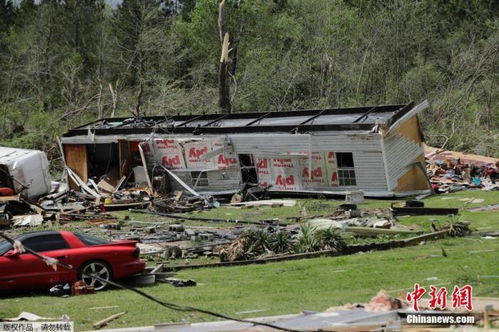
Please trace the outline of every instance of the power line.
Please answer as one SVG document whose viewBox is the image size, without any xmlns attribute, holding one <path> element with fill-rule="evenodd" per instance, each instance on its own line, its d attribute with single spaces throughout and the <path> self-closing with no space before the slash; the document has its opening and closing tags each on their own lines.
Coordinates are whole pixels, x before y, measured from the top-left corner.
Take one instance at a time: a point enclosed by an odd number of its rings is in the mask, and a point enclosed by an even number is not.
<svg viewBox="0 0 499 332">
<path fill-rule="evenodd" d="M 251 320 L 234 318 L 229 316 L 212 311 L 188 306 L 183 306 L 161 300 L 136 288 L 128 286 L 109 280 L 104 279 L 95 274 L 88 274 L 81 272 L 84 276 L 93 278 L 102 282 L 107 283 L 119 288 L 132 291 L 162 306 L 172 310 L 188 312 L 197 312 L 209 315 L 215 317 L 244 323 L 248 323 L 267 327 L 283 331 L 297 332 L 301 332 L 300 330 L 296 330 L 285 328 L 269 323 L 255 321 Z M 48 265 L 53 266 L 57 265 L 74 272 L 79 273 L 79 271 L 72 266 L 61 262 L 56 259 L 44 256 L 29 248 L 24 246 L 19 242 L 0 232 L 0 236 L 12 244 L 16 250 L 25 251 L 34 255 L 38 258 L 46 262 Z"/>
</svg>

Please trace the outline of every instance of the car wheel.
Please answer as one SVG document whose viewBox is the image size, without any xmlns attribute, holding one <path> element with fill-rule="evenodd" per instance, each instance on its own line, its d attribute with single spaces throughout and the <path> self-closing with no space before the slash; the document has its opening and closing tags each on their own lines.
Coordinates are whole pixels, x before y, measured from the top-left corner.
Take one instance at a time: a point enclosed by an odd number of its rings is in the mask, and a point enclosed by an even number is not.
<svg viewBox="0 0 499 332">
<path fill-rule="evenodd" d="M 111 269 L 107 263 L 100 261 L 91 261 L 86 263 L 81 267 L 80 272 L 79 279 L 84 281 L 88 285 L 94 287 L 96 291 L 102 290 L 109 286 L 107 282 L 100 280 L 91 277 L 91 275 L 96 275 L 102 279 L 108 280 L 112 280 L 112 273 Z"/>
</svg>

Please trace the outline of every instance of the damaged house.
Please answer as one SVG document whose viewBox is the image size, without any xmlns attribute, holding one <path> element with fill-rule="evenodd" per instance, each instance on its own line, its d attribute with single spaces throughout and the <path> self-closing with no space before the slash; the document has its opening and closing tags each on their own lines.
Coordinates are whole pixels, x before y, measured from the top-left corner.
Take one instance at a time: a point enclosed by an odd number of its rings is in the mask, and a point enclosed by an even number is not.
<svg viewBox="0 0 499 332">
<path fill-rule="evenodd" d="M 218 195 L 236 193 L 247 183 L 258 184 L 269 188 L 269 192 L 306 194 L 343 195 L 348 191 L 361 190 L 365 196 L 376 197 L 405 196 L 430 192 L 430 186 L 426 175 L 422 135 L 418 114 L 428 106 L 426 100 L 420 104 L 393 105 L 383 106 L 276 112 L 162 116 L 127 118 L 106 118 L 70 130 L 61 137 L 66 165 L 70 174 L 76 174 L 85 184 L 90 178 L 101 179 L 105 176 L 114 185 L 122 181 L 152 186 L 165 167 L 179 178 L 169 175 L 166 185 L 169 191 L 181 189 L 178 178 L 197 192 Z M 74 188 L 79 186 L 73 176 L 69 184 Z"/>
</svg>

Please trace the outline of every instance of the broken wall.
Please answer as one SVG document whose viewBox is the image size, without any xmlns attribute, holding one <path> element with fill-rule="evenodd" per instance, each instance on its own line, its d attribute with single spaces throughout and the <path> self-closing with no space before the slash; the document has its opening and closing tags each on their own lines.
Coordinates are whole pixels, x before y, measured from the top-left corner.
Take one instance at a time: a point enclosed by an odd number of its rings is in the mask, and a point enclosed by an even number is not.
<svg viewBox="0 0 499 332">
<path fill-rule="evenodd" d="M 406 125 L 403 125 L 393 134 L 383 140 L 381 134 L 355 131 L 321 132 L 310 134 L 273 133 L 249 134 L 209 135 L 192 136 L 188 135 L 156 135 L 151 139 L 151 135 L 125 135 L 118 138 L 109 136 L 95 137 L 95 141 L 109 142 L 118 139 L 142 143 L 148 165 L 152 168 L 156 162 L 169 167 L 186 183 L 193 186 L 201 171 L 206 174 L 198 183 L 196 190 L 201 192 L 232 191 L 238 190 L 242 184 L 241 171 L 238 154 L 252 156 L 258 173 L 259 182 L 272 185 L 272 190 L 287 191 L 305 191 L 336 193 L 340 194 L 351 189 L 362 189 L 366 196 L 393 196 L 393 190 L 402 192 L 407 191 L 406 187 L 419 188 L 401 179 L 405 187 L 397 187 L 402 175 L 409 171 L 408 167 L 418 159 L 422 149 L 419 143 L 414 141 L 414 132 L 404 135 Z M 356 184 L 352 186 L 341 186 L 338 180 L 338 170 L 336 157 L 338 153 L 352 153 Z M 413 179 L 415 175 L 418 183 L 422 182 L 414 168 L 406 177 Z M 71 142 L 81 140 L 81 137 L 70 137 Z M 383 147 L 387 153 L 383 156 Z"/>
<path fill-rule="evenodd" d="M 431 189 L 427 177 L 424 155 L 423 138 L 421 133 L 419 121 L 417 116 L 414 116 L 409 119 L 392 133 L 384 138 L 385 151 L 387 160 L 387 170 L 389 177 L 389 181 L 390 189 L 398 192 L 407 192 Z"/>
<path fill-rule="evenodd" d="M 255 158 L 255 165 L 260 164 L 258 171 L 260 182 L 270 184 L 277 190 L 291 190 L 314 191 L 343 192 L 350 189 L 362 189 L 367 194 L 377 195 L 381 193 L 388 195 L 383 157 L 381 152 L 380 135 L 376 134 L 344 131 L 345 132 L 317 133 L 312 135 L 306 134 L 276 134 L 230 135 L 231 141 L 238 154 L 253 154 Z M 341 152 L 352 153 L 356 180 L 356 185 L 345 187 L 339 185 L 337 174 L 336 154 Z M 273 159 L 292 159 L 283 165 L 273 162 Z M 311 157 L 309 161 L 309 150 Z"/>
<path fill-rule="evenodd" d="M 241 176 L 238 158 L 229 140 L 225 136 L 218 137 L 186 138 L 158 137 L 146 141 L 141 144 L 144 151 L 147 163 L 150 168 L 157 163 L 167 167 L 171 168 L 180 179 L 197 191 L 203 192 L 230 191 L 238 190 L 241 184 Z M 171 184 L 173 190 L 180 190 L 183 188 L 173 180 Z"/>
</svg>

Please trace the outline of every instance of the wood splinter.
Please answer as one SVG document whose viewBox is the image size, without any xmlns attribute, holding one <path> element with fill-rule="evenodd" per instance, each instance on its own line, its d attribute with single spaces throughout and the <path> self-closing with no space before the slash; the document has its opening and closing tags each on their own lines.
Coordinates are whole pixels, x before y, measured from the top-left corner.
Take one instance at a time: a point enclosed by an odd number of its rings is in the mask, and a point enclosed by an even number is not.
<svg viewBox="0 0 499 332">
<path fill-rule="evenodd" d="M 121 312 L 116 314 L 115 314 L 108 317 L 104 319 L 93 324 L 93 328 L 95 329 L 99 329 L 107 325 L 114 320 L 122 316 L 128 312 Z"/>
</svg>

